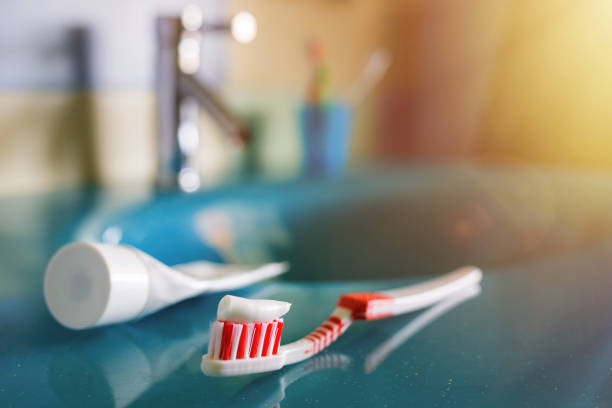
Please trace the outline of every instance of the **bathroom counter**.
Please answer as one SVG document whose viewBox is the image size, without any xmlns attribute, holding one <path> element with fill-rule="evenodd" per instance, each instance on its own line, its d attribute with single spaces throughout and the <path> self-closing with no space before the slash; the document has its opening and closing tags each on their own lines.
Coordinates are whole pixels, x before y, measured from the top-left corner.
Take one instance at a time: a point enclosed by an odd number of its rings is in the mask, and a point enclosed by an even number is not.
<svg viewBox="0 0 612 408">
<path fill-rule="evenodd" d="M 390 406 L 559 406 L 607 406 L 612 404 L 612 210 L 612 174 L 529 168 L 439 167 L 417 166 L 366 172 L 332 180 L 319 179 L 234 185 L 195 195 L 167 194 L 151 196 L 145 192 L 86 189 L 0 199 L 0 390 L 0 406 L 90 407 L 219 406 Z M 285 319 L 283 343 L 302 337 L 327 317 L 340 293 L 391 288 L 416 282 L 464 264 L 477 264 L 485 271 L 480 294 L 439 313 L 425 311 L 371 322 L 356 322 L 340 339 L 315 358 L 272 373 L 233 378 L 209 378 L 200 373 L 200 361 L 221 294 L 197 297 L 133 323 L 76 332 L 60 327 L 46 311 L 42 296 L 42 279 L 46 262 L 56 249 L 72 239 L 97 239 L 134 245 L 169 264 L 204 258 L 216 261 L 257 262 L 274 259 L 289 260 L 293 268 L 282 279 L 233 292 L 240 296 L 286 300 L 293 304 Z"/>
</svg>

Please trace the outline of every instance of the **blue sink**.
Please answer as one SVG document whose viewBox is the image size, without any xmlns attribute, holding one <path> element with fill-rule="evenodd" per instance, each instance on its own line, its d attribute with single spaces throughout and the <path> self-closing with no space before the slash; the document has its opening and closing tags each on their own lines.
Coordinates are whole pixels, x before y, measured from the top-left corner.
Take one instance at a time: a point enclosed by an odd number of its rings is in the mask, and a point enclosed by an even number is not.
<svg viewBox="0 0 612 408">
<path fill-rule="evenodd" d="M 0 253 L 7 266 L 0 282 L 0 406 L 275 406 L 484 406 L 583 406 L 612 404 L 611 364 L 612 318 L 610 307 L 612 252 L 612 177 L 608 174 L 568 172 L 528 168 L 416 167 L 365 172 L 335 179 L 315 179 L 281 182 L 250 182 L 192 195 L 169 193 L 131 199 L 129 194 L 111 195 L 105 190 L 84 190 L 0 201 L 0 232 Z M 235 292 L 240 295 L 286 300 L 294 304 L 286 319 L 283 343 L 302 337 L 328 316 L 340 294 L 350 291 L 375 290 L 409 284 L 467 263 L 480 265 L 485 273 L 481 294 L 444 310 L 424 312 L 354 325 L 319 357 L 274 373 L 234 378 L 209 378 L 200 373 L 199 364 L 207 345 L 209 324 L 214 318 L 220 294 L 192 299 L 136 322 L 74 333 L 57 325 L 45 310 L 40 291 L 43 270 L 49 255 L 62 244 L 72 239 L 89 239 L 133 245 L 170 265 L 200 259 L 222 262 L 257 263 L 274 260 L 289 260 L 292 269 L 281 279 Z"/>
<path fill-rule="evenodd" d="M 293 266 L 287 280 L 347 280 L 393 278 L 441 273 L 466 263 L 489 267 L 505 265 L 532 257 L 587 245 L 612 231 L 612 222 L 603 203 L 579 203 L 580 197 L 560 197 L 567 185 L 535 171 L 486 171 L 457 167 L 369 172 L 346 178 L 308 180 L 279 183 L 255 183 L 191 195 L 177 194 L 158 195 L 109 214 L 90 215 L 74 235 L 75 239 L 87 239 L 132 245 L 171 265 L 201 259 L 252 264 L 276 260 L 289 260 Z"/>
</svg>

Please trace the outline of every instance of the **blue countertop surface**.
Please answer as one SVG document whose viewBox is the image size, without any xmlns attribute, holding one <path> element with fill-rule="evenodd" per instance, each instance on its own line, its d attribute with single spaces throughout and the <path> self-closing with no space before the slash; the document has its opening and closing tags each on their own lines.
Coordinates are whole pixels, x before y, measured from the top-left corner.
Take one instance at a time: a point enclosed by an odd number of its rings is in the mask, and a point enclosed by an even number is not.
<svg viewBox="0 0 612 408">
<path fill-rule="evenodd" d="M 334 179 L 244 183 L 193 195 L 141 193 L 135 190 L 86 189 L 0 199 L 0 406 L 29 407 L 279 406 L 288 407 L 326 406 L 529 407 L 612 407 L 612 174 L 531 168 L 435 167 L 415 166 L 374 171 Z M 222 293 L 191 299 L 136 322 L 76 332 L 61 327 L 48 315 L 42 296 L 42 279 L 48 258 L 63 244 L 79 238 L 131 244 L 170 264 L 203 258 L 216 261 L 254 263 L 270 260 L 289 260 L 292 269 L 281 279 L 233 292 L 238 295 L 285 300 L 294 304 L 285 319 L 284 343 L 302 337 L 327 317 L 340 294 L 350 291 L 385 289 L 417 282 L 464 264 L 477 264 L 485 271 L 481 293 L 430 320 L 426 311 L 376 321 L 355 323 L 340 339 L 317 357 L 273 373 L 231 378 L 209 378 L 200 372 L 200 358 L 207 348 L 209 326 Z"/>
</svg>

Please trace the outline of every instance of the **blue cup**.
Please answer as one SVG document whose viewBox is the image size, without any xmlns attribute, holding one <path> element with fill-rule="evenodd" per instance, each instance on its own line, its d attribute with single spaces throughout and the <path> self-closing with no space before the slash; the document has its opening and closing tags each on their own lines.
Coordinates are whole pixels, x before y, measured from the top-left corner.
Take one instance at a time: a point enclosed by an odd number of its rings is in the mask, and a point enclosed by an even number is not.
<svg viewBox="0 0 612 408">
<path fill-rule="evenodd" d="M 349 150 L 352 125 L 352 110 L 347 105 L 337 102 L 330 102 L 320 105 L 308 104 L 300 107 L 299 116 L 299 123 L 304 155 L 303 167 L 305 172 L 309 174 L 340 174 L 346 166 Z"/>
</svg>

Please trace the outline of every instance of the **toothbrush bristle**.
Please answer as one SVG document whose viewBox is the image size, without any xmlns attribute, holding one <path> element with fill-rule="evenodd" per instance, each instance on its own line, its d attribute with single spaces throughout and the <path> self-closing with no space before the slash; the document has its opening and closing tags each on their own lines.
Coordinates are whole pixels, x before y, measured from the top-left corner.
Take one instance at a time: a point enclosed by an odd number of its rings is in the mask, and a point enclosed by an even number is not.
<svg viewBox="0 0 612 408">
<path fill-rule="evenodd" d="M 255 358 L 258 353 L 261 334 L 261 330 L 262 324 L 257 322 L 254 326 L 254 332 L 251 345 L 249 358 Z M 260 350 L 259 353 L 260 355 Z"/>
<path fill-rule="evenodd" d="M 279 346 L 283 325 L 283 319 L 275 319 L 271 321 L 263 322 L 243 323 L 217 320 L 212 324 L 211 331 L 208 354 L 210 358 L 221 360 L 245 359 L 270 356 L 278 353 Z"/>
</svg>

